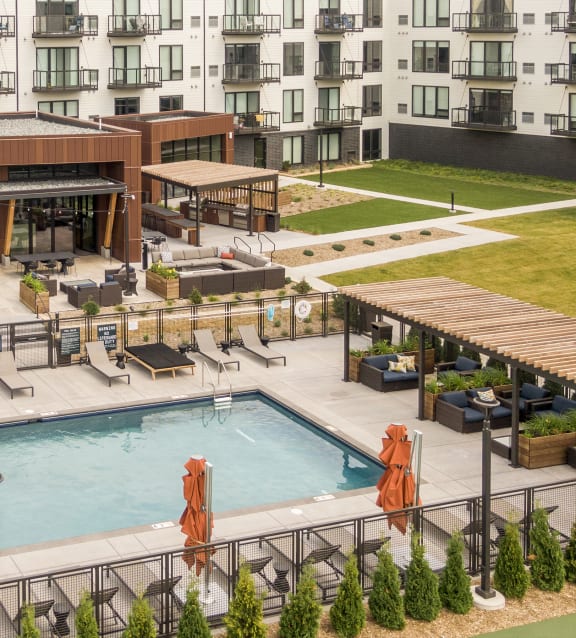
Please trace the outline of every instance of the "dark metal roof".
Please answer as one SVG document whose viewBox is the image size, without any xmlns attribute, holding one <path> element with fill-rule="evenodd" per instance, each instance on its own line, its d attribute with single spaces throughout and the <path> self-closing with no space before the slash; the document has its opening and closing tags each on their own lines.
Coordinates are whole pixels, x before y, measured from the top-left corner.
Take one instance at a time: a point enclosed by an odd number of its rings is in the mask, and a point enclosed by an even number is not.
<svg viewBox="0 0 576 638">
<path fill-rule="evenodd" d="M 106 178 L 86 178 L 82 179 L 63 179 L 18 181 L 0 182 L 0 200 L 23 199 L 29 199 L 47 197 L 59 197 L 89 194 L 103 194 L 125 191 L 125 184 Z"/>
</svg>

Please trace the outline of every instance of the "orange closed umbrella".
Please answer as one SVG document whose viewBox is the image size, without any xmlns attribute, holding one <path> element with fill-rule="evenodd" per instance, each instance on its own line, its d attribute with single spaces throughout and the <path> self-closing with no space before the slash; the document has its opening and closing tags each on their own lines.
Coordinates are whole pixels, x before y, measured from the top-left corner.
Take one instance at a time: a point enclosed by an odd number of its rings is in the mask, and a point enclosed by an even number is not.
<svg viewBox="0 0 576 638">
<path fill-rule="evenodd" d="M 213 526 L 213 521 L 207 496 L 206 469 L 206 459 L 199 457 L 191 457 L 184 466 L 188 473 L 182 477 L 183 483 L 183 494 L 186 502 L 186 506 L 179 520 L 182 533 L 186 534 L 185 547 L 190 548 L 203 545 L 210 542 L 211 530 Z M 208 562 L 207 552 L 190 549 L 184 553 L 183 559 L 190 568 L 196 564 L 196 573 L 198 577 L 203 567 Z M 208 526 L 208 515 L 210 522 Z"/>
<path fill-rule="evenodd" d="M 403 425 L 390 424 L 386 431 L 387 437 L 382 438 L 383 448 L 379 456 L 386 469 L 377 484 L 378 495 L 376 504 L 386 512 L 395 512 L 415 505 L 415 484 L 411 464 L 412 444 L 408 439 L 407 428 Z M 389 529 L 394 525 L 402 534 L 406 534 L 407 522 L 406 514 L 399 513 L 388 517 Z M 421 504 L 420 498 L 417 505 Z"/>
</svg>

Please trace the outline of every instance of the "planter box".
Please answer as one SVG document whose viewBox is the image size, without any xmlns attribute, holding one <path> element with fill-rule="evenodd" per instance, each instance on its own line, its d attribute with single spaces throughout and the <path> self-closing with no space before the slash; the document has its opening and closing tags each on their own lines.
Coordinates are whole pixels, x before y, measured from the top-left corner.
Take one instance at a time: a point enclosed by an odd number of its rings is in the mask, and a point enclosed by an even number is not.
<svg viewBox="0 0 576 638">
<path fill-rule="evenodd" d="M 19 296 L 21 302 L 32 311 L 37 314 L 41 314 L 50 312 L 49 293 L 48 291 L 37 293 L 26 285 L 21 280 Z"/>
<path fill-rule="evenodd" d="M 435 394 L 430 392 L 425 392 L 424 399 L 424 418 L 432 421 L 436 421 L 436 404 L 439 394 Z"/>
<path fill-rule="evenodd" d="M 146 288 L 152 292 L 166 299 L 175 299 L 179 298 L 179 278 L 167 279 L 151 271 L 147 270 L 146 273 Z"/>
<path fill-rule="evenodd" d="M 424 351 L 425 355 L 425 374 L 430 374 L 434 372 L 435 356 L 435 351 L 432 347 Z M 415 356 L 415 362 L 418 366 L 420 364 L 419 357 L 419 351 L 413 351 L 402 353 L 408 356 Z"/>
<path fill-rule="evenodd" d="M 349 379 L 352 381 L 359 382 L 359 369 L 362 358 L 354 356 L 349 356 Z"/>
<path fill-rule="evenodd" d="M 519 436 L 519 464 L 529 469 L 533 469 L 564 464 L 567 462 L 567 452 L 569 447 L 576 445 L 576 432 L 540 437 L 529 438 L 523 435 Z"/>
</svg>

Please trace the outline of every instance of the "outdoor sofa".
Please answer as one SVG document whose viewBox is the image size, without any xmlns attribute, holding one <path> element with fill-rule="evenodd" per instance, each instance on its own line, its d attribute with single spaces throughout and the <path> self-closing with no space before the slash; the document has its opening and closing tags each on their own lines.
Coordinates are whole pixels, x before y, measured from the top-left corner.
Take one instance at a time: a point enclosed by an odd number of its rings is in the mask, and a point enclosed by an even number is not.
<svg viewBox="0 0 576 638">
<path fill-rule="evenodd" d="M 464 391 L 453 391 L 441 393 L 438 397 L 436 405 L 436 420 L 441 424 L 461 433 L 478 432 L 482 430 L 484 418 L 484 411 L 475 406 L 474 399 L 479 391 L 488 390 L 488 388 L 477 388 Z M 511 410 L 503 406 L 498 406 L 492 410 L 490 423 L 492 429 L 507 427 L 511 427 Z"/>
<path fill-rule="evenodd" d="M 454 371 L 463 376 L 468 376 L 473 375 L 475 371 L 481 369 L 481 363 L 465 356 L 459 355 L 455 361 L 437 363 L 436 368 L 437 372 L 448 371 Z"/>
<path fill-rule="evenodd" d="M 404 355 L 392 354 L 369 356 L 362 360 L 359 367 L 359 381 L 365 385 L 375 390 L 383 392 L 417 388 L 419 376 L 418 368 L 415 364 L 413 370 L 399 371 L 391 369 L 400 362 L 398 357 Z"/>
</svg>

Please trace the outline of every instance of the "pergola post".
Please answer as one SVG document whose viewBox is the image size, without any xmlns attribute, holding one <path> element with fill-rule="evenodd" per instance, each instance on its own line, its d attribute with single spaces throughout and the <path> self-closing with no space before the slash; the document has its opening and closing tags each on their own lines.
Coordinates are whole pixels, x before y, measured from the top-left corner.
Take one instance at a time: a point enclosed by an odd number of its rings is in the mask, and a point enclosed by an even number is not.
<svg viewBox="0 0 576 638">
<path fill-rule="evenodd" d="M 424 410 L 425 388 L 425 345 L 426 333 L 422 330 L 418 330 L 419 338 L 419 359 L 420 363 L 419 367 L 418 384 L 418 420 L 424 420 Z"/>
<path fill-rule="evenodd" d="M 350 315 L 350 302 L 347 298 L 344 303 L 344 362 L 343 371 L 344 369 L 343 381 L 349 382 L 349 361 L 350 339 L 349 333 Z"/>
<path fill-rule="evenodd" d="M 512 424 L 510 440 L 511 454 L 510 465 L 515 468 L 519 467 L 518 458 L 519 430 L 519 390 L 518 383 L 519 371 L 516 366 L 512 366 L 510 372 L 512 383 Z"/>
</svg>

